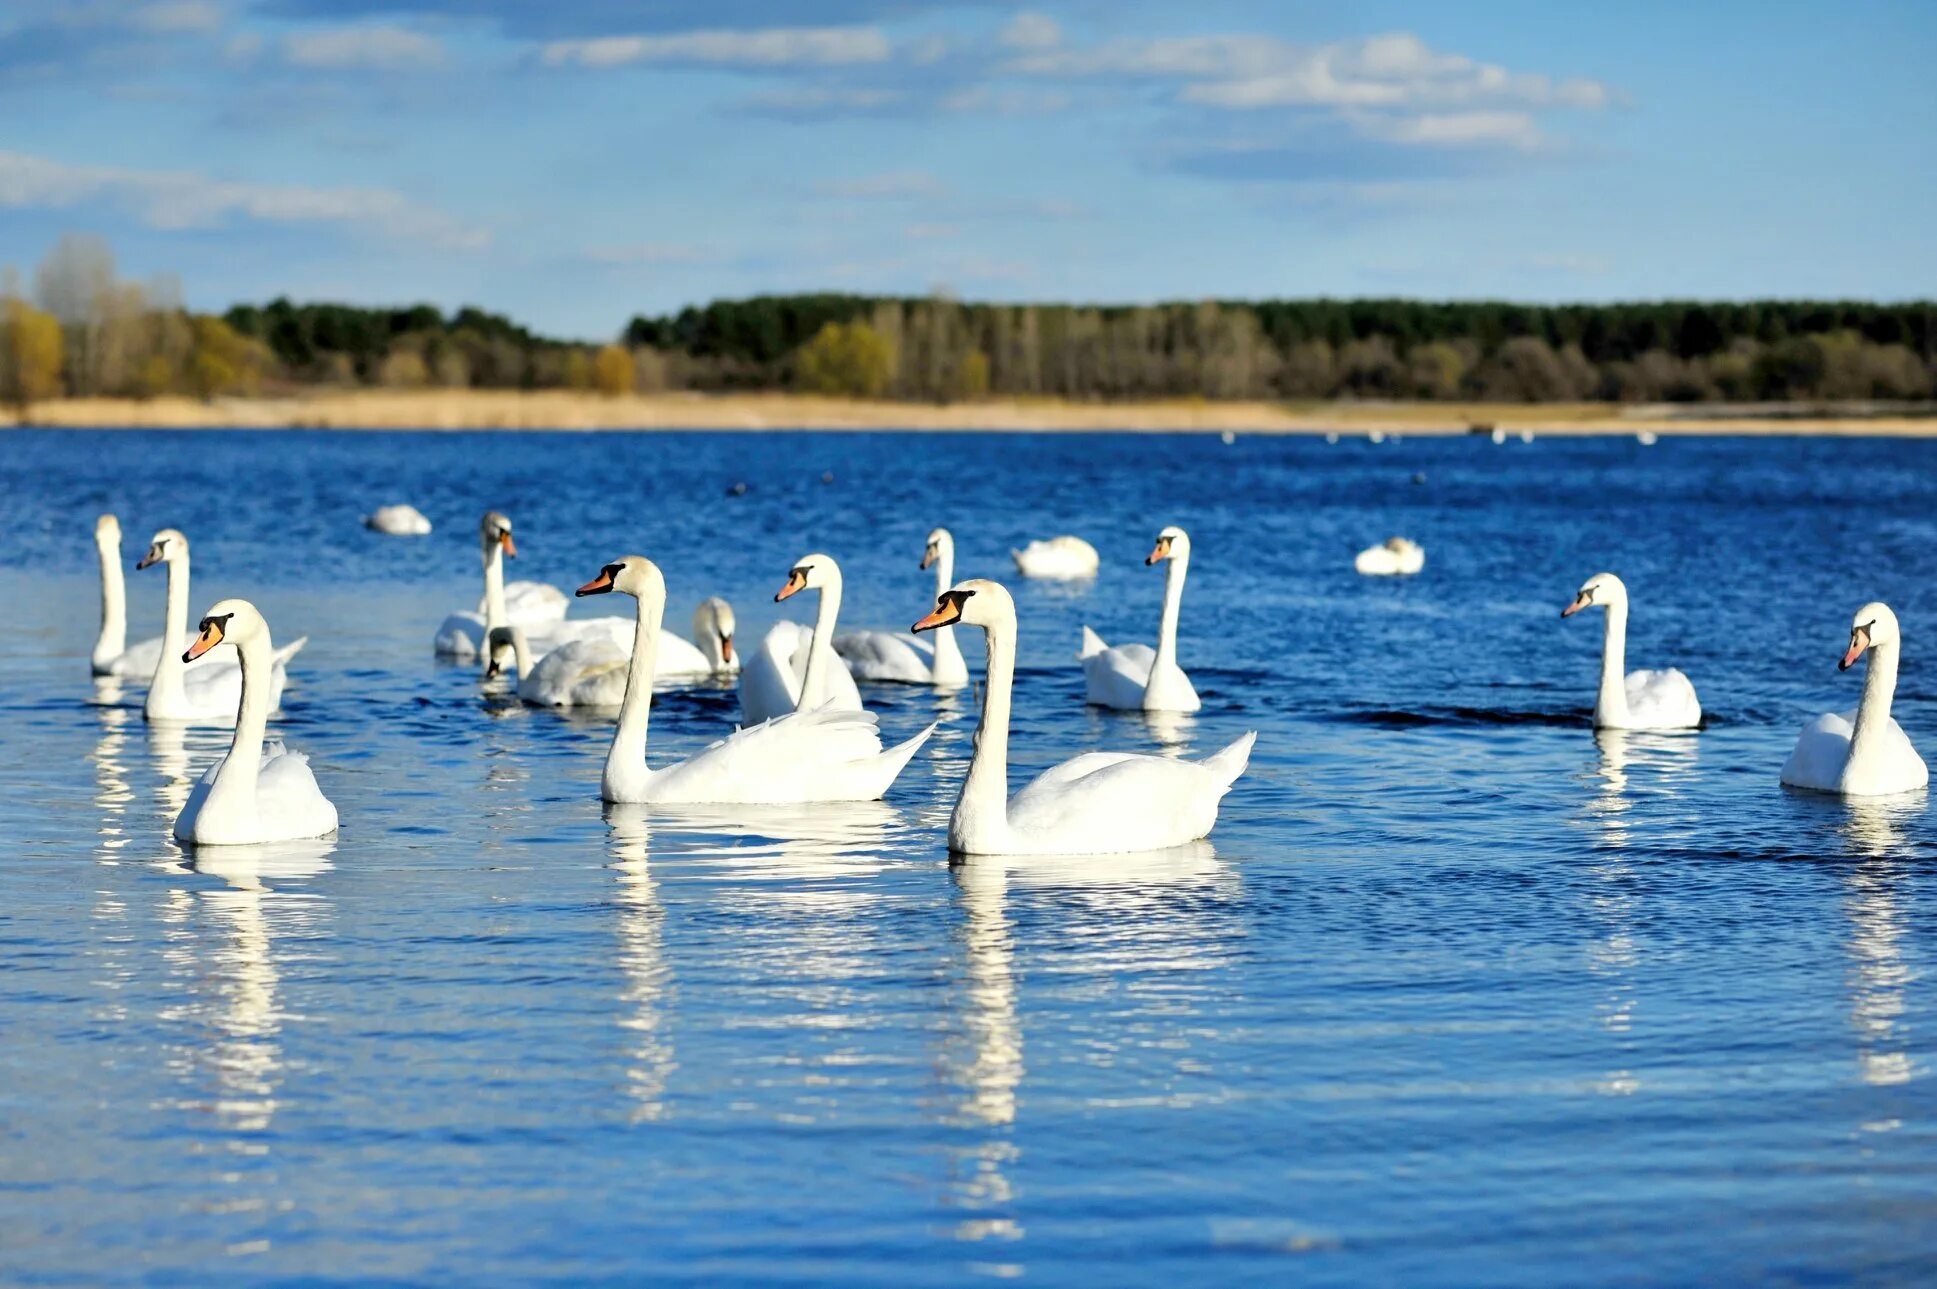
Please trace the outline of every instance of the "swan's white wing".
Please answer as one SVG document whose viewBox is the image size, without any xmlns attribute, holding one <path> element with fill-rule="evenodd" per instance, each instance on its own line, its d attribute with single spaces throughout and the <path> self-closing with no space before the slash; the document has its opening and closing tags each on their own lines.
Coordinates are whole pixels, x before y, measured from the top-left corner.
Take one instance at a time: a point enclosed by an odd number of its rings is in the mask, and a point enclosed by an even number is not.
<svg viewBox="0 0 1937 1289">
<path fill-rule="evenodd" d="M 519 696 L 524 702 L 546 706 L 616 706 L 623 702 L 630 654 L 602 636 L 595 635 L 568 642 L 544 656 L 518 684 Z"/>
<path fill-rule="evenodd" d="M 1780 774 L 1780 782 L 1791 786 L 1829 792 L 1838 791 L 1844 767 L 1847 763 L 1854 724 L 1854 712 L 1844 714 L 1826 713 L 1804 726 Z"/>
<path fill-rule="evenodd" d="M 1792 786 L 1853 796 L 1887 795 L 1918 790 L 1928 785 L 1928 768 L 1899 724 L 1892 718 L 1873 746 L 1867 746 L 1861 764 L 1852 764 L 1851 757 L 1855 712 L 1840 714 L 1826 714 L 1805 726 L 1781 772 L 1781 782 Z"/>
<path fill-rule="evenodd" d="M 793 666 L 793 657 L 810 633 L 793 621 L 783 620 L 775 623 L 754 651 L 744 659 L 738 687 L 743 716 L 748 725 L 754 725 L 793 711 L 798 699 L 800 679 Z"/>
<path fill-rule="evenodd" d="M 308 636 L 303 636 L 275 649 L 273 659 L 278 666 L 285 666 L 304 649 L 309 641 Z"/>
<path fill-rule="evenodd" d="M 931 643 L 909 634 L 872 630 L 839 633 L 833 640 L 833 649 L 847 666 L 851 676 L 859 680 L 928 684 L 932 682 L 934 649 Z"/>
<path fill-rule="evenodd" d="M 174 835 L 181 841 L 195 840 L 199 829 L 202 837 L 246 832 L 252 842 L 267 842 L 324 836 L 336 830 L 338 821 L 335 807 L 322 793 L 304 755 L 289 751 L 279 739 L 264 743 L 259 769 L 254 821 L 203 819 L 206 799 L 228 755 L 218 758 L 195 784 L 174 825 Z"/>
<path fill-rule="evenodd" d="M 1677 668 L 1638 670 L 1626 674 L 1624 685 L 1630 716 L 1630 728 L 1683 728 L 1699 726 L 1701 722 L 1701 708 L 1692 682 Z"/>
<path fill-rule="evenodd" d="M 152 677 L 160 657 L 162 638 L 158 636 L 136 642 L 109 663 L 108 674 L 121 678 L 147 680 Z M 235 662 L 233 646 L 225 642 L 209 653 L 217 655 L 225 646 L 229 651 L 230 661 Z"/>
<path fill-rule="evenodd" d="M 651 774 L 650 800 L 662 802 L 717 803 L 776 803 L 875 799 L 882 794 L 935 727 L 892 749 L 882 751 L 875 715 L 826 705 L 809 712 L 790 713 L 740 730 L 681 762 Z"/>
<path fill-rule="evenodd" d="M 654 678 L 694 678 L 713 675 L 712 664 L 701 650 L 689 641 L 673 633 L 662 630 L 658 637 L 654 669 Z"/>
<path fill-rule="evenodd" d="M 447 616 L 440 625 L 434 637 L 433 648 L 436 655 L 457 659 L 474 659 L 479 657 L 484 636 L 484 618 L 481 613 L 458 611 Z"/>
<path fill-rule="evenodd" d="M 1230 784 L 1219 770 L 1202 764 L 1134 754 L 1091 753 L 1050 769 L 1019 791 L 1008 803 L 1009 830 L 1023 849 L 1048 853 L 1097 854 L 1163 849 L 1207 836 L 1216 822 L 1218 804 Z"/>
<path fill-rule="evenodd" d="M 1090 704 L 1123 710 L 1142 709 L 1144 692 L 1155 658 L 1155 650 L 1144 644 L 1129 644 L 1106 648 L 1082 658 L 1086 679 L 1086 701 Z"/>
</svg>

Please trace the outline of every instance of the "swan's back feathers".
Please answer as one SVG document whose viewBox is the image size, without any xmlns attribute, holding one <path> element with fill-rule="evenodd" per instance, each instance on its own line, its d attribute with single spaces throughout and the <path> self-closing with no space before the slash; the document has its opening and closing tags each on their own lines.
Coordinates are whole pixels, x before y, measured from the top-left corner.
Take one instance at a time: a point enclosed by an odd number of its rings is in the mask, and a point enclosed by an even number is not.
<svg viewBox="0 0 1937 1289">
<path fill-rule="evenodd" d="M 1130 644 L 1108 647 L 1086 627 L 1083 646 L 1082 664 L 1086 672 L 1086 703 L 1122 710 L 1138 710 L 1143 707 L 1145 691 L 1156 657 L 1154 649 L 1144 644 Z M 1091 651 L 1092 642 L 1099 647 Z"/>
<path fill-rule="evenodd" d="M 651 774 L 650 800 L 671 803 L 784 803 L 873 800 L 883 795 L 935 727 L 931 726 L 912 739 L 883 752 L 875 714 L 829 705 L 802 712 L 791 712 L 738 730 L 685 760 Z"/>
<path fill-rule="evenodd" d="M 1248 766 L 1248 761 L 1256 741 L 1257 732 L 1251 731 L 1242 735 L 1224 748 L 1198 762 L 1221 781 L 1227 791 Z"/>
<path fill-rule="evenodd" d="M 279 665 L 285 665 L 303 650 L 309 641 L 308 636 L 302 636 L 276 649 L 274 653 L 274 662 Z"/>
<path fill-rule="evenodd" d="M 832 642 L 834 650 L 855 679 L 920 684 L 930 684 L 933 677 L 934 649 L 931 642 L 908 634 L 874 630 L 861 630 L 837 634 Z"/>
<path fill-rule="evenodd" d="M 1086 624 L 1081 627 L 1082 633 L 1078 659 L 1087 659 L 1106 650 L 1107 646 L 1103 639 Z"/>
<path fill-rule="evenodd" d="M 1694 686 L 1687 676 L 1677 668 L 1630 671 L 1624 678 L 1624 688 L 1632 727 L 1677 728 L 1698 726 L 1701 722 L 1701 710 Z"/>
<path fill-rule="evenodd" d="M 1877 744 L 1868 746 L 1862 765 L 1851 765 L 1856 712 L 1823 714 L 1804 726 L 1779 775 L 1785 785 L 1817 791 L 1856 796 L 1886 795 L 1915 791 L 1928 785 L 1928 768 L 1897 721 L 1890 719 Z"/>
<path fill-rule="evenodd" d="M 1007 824 L 1017 853 L 1112 853 L 1164 849 L 1206 836 L 1215 824 L 1219 803 L 1245 765 L 1256 735 L 1249 733 L 1205 761 L 1195 762 L 1131 753 L 1087 753 L 1049 769 L 1016 793 L 1007 804 Z"/>
<path fill-rule="evenodd" d="M 204 819 L 203 811 L 218 774 L 229 757 L 226 753 L 215 761 L 193 787 L 174 825 L 174 835 L 181 841 L 241 841 L 257 843 L 320 837 L 337 831 L 338 815 L 334 804 L 323 794 L 304 754 L 289 750 L 280 739 L 265 740 L 260 761 L 252 819 Z"/>
</svg>

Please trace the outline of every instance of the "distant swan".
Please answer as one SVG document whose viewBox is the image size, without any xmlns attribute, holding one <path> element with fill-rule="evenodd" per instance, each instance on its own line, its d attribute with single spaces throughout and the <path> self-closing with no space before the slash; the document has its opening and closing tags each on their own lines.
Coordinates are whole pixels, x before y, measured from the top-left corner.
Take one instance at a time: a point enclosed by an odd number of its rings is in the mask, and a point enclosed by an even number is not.
<svg viewBox="0 0 1937 1289">
<path fill-rule="evenodd" d="M 1701 725 L 1702 713 L 1694 687 L 1684 673 L 1674 668 L 1624 673 L 1628 597 L 1624 584 L 1615 574 L 1603 572 L 1586 581 L 1560 616 L 1564 619 L 1588 607 L 1603 606 L 1606 612 L 1601 675 L 1594 715 L 1595 727 L 1635 730 L 1692 728 Z"/>
<path fill-rule="evenodd" d="M 489 634 L 494 646 L 487 660 L 485 675 L 493 678 L 506 668 L 507 654 L 514 663 L 520 700 L 540 707 L 614 707 L 623 700 L 632 641 L 621 618 L 603 617 L 565 624 L 581 628 L 572 638 L 543 637 L 543 648 L 533 642 L 532 632 L 518 626 L 494 628 Z M 721 597 L 710 597 L 696 608 L 693 619 L 695 645 L 662 631 L 654 667 L 654 681 L 695 679 L 708 676 L 731 676 L 740 669 L 733 645 L 735 622 L 731 606 Z"/>
<path fill-rule="evenodd" d="M 971 763 L 948 828 L 951 852 L 983 855 L 1104 854 L 1165 849 L 1205 837 L 1216 823 L 1219 802 L 1245 768 L 1256 734 L 1248 732 L 1214 755 L 1197 762 L 1126 753 L 1088 752 L 1045 771 L 1010 798 L 1007 788 L 1007 752 L 1018 624 L 1012 597 L 999 583 L 975 578 L 939 595 L 935 610 L 913 625 L 916 633 L 957 623 L 982 628 L 988 645 L 984 697 Z"/>
<path fill-rule="evenodd" d="M 448 615 L 440 625 L 434 638 L 434 651 L 441 656 L 462 660 L 478 659 L 487 634 L 491 627 L 516 625 L 531 628 L 563 619 L 571 602 L 560 589 L 539 582 L 521 581 L 505 585 L 502 559 L 518 557 L 510 519 L 500 512 L 488 511 L 480 521 L 480 545 L 486 589 L 478 611 L 459 610 Z"/>
<path fill-rule="evenodd" d="M 1050 539 L 1033 541 L 1020 550 L 1011 550 L 1012 557 L 1020 574 L 1029 578 L 1056 580 L 1073 580 L 1094 577 L 1098 571 L 1100 562 L 1095 547 L 1078 537 L 1064 534 Z"/>
<path fill-rule="evenodd" d="M 1191 542 L 1184 530 L 1175 526 L 1163 528 L 1145 565 L 1168 561 L 1157 649 L 1139 643 L 1110 647 L 1086 625 L 1082 629 L 1082 644 L 1079 657 L 1086 672 L 1088 704 L 1123 710 L 1137 710 L 1191 713 L 1201 709 L 1201 701 L 1189 679 L 1177 662 L 1177 632 L 1182 595 L 1190 558 Z"/>
<path fill-rule="evenodd" d="M 737 731 L 683 761 L 652 770 L 646 763 L 647 732 L 652 698 L 652 660 L 658 644 L 666 592 L 662 574 L 653 562 L 634 554 L 604 566 L 597 577 L 577 590 L 580 596 L 620 591 L 637 598 L 636 635 L 631 654 L 624 700 L 602 778 L 602 795 L 606 801 L 633 803 L 790 803 L 873 800 L 882 796 L 933 730 L 933 725 L 904 743 L 883 752 L 873 714 L 824 706 L 785 715 Z"/>
<path fill-rule="evenodd" d="M 1864 605 L 1853 618 L 1849 648 L 1839 663 L 1839 671 L 1848 669 L 1867 651 L 1870 656 L 1859 706 L 1854 713 L 1824 714 L 1803 728 L 1781 772 L 1780 781 L 1789 786 L 1849 796 L 1875 796 L 1909 792 L 1926 787 L 1929 778 L 1927 766 L 1891 713 L 1899 662 L 1901 634 L 1896 616 L 1885 604 L 1875 602 Z"/>
<path fill-rule="evenodd" d="M 305 757 L 287 750 L 280 740 L 265 745 L 265 720 L 275 707 L 280 667 L 265 620 L 247 600 L 229 599 L 216 603 L 201 620 L 199 634 L 183 661 L 193 660 L 226 640 L 238 650 L 241 681 L 230 752 L 210 767 L 193 789 L 173 825 L 176 839 L 198 845 L 238 845 L 320 837 L 337 831 L 336 807 L 321 793 Z"/>
<path fill-rule="evenodd" d="M 101 627 L 91 654 L 91 666 L 93 675 L 145 679 L 153 674 L 161 652 L 162 640 L 160 636 L 145 639 L 132 646 L 126 646 L 126 605 L 124 576 L 121 565 L 121 529 L 117 517 L 110 513 L 97 517 L 95 535 L 100 572 L 102 605 Z M 228 661 L 234 662 L 233 648 L 223 651 Z"/>
<path fill-rule="evenodd" d="M 1354 567 L 1358 574 L 1372 576 L 1415 575 L 1423 569 L 1425 554 L 1423 547 L 1405 537 L 1395 536 L 1378 545 L 1363 550 L 1355 558 Z"/>
<path fill-rule="evenodd" d="M 157 531 L 145 556 L 135 565 L 138 572 L 161 562 L 168 567 L 163 641 L 143 706 L 147 720 L 203 724 L 230 725 L 236 721 L 245 683 L 238 653 L 230 648 L 190 669 L 185 658 L 191 566 L 189 541 L 179 530 L 167 529 Z M 266 681 L 267 713 L 279 707 L 286 680 L 286 663 L 308 643 L 305 636 L 271 653 Z M 213 650 L 222 642 L 218 636 L 209 649 Z M 207 650 L 194 654 L 200 659 Z"/>
<path fill-rule="evenodd" d="M 755 653 L 745 659 L 739 682 L 739 696 L 745 721 L 751 725 L 791 711 L 808 710 L 830 704 L 837 710 L 858 711 L 864 709 L 852 675 L 831 646 L 842 598 L 843 582 L 840 568 L 831 556 L 818 553 L 801 557 L 790 571 L 786 582 L 774 598 L 781 602 L 806 589 L 819 590 L 819 602 L 812 631 L 786 619 L 773 625 Z"/>
<path fill-rule="evenodd" d="M 382 506 L 362 520 L 366 528 L 391 536 L 419 536 L 428 534 L 433 530 L 430 521 L 412 506 L 405 504 Z"/>
<path fill-rule="evenodd" d="M 967 685 L 970 677 L 952 628 L 936 629 L 933 642 L 902 633 L 873 630 L 847 632 L 836 635 L 832 644 L 855 679 L 929 685 L 942 689 L 956 689 Z M 919 568 L 935 568 L 935 588 L 937 593 L 953 585 L 954 547 L 952 536 L 946 528 L 937 528 L 930 532 Z"/>
</svg>

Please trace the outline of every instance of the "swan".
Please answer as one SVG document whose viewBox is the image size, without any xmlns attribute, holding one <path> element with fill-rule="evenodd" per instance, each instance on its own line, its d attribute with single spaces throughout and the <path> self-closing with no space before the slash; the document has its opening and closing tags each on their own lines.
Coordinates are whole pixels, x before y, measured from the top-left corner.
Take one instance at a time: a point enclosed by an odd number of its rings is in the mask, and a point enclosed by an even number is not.
<svg viewBox="0 0 1937 1289">
<path fill-rule="evenodd" d="M 101 627 L 91 654 L 91 666 L 93 675 L 129 678 L 144 678 L 152 675 L 161 652 L 162 640 L 159 636 L 143 640 L 132 646 L 126 646 L 126 607 L 124 578 L 121 565 L 121 530 L 117 516 L 110 513 L 99 516 L 96 521 L 95 538 L 100 567 L 102 608 Z M 233 649 L 227 651 L 228 660 L 233 662 Z"/>
<path fill-rule="evenodd" d="M 228 753 L 211 766 L 191 791 L 175 821 L 172 834 L 180 841 L 200 845 L 238 845 L 322 837 L 337 831 L 336 807 L 321 793 L 305 756 L 287 750 L 280 740 L 265 744 L 265 724 L 279 700 L 281 665 L 265 620 L 249 601 L 228 598 L 213 605 L 199 623 L 199 636 L 180 658 L 190 662 L 226 641 L 234 646 L 240 658 L 236 673 L 241 677 L 233 740 Z"/>
<path fill-rule="evenodd" d="M 1177 526 L 1163 528 L 1145 565 L 1168 560 L 1158 645 L 1154 651 L 1142 643 L 1110 647 L 1085 624 L 1079 656 L 1087 676 L 1087 703 L 1115 709 L 1196 713 L 1202 704 L 1188 677 L 1176 663 L 1176 634 L 1183 588 L 1188 569 L 1191 546 L 1189 536 Z"/>
<path fill-rule="evenodd" d="M 1860 701 L 1855 713 L 1824 714 L 1803 728 L 1779 776 L 1783 785 L 1849 796 L 1876 796 L 1915 791 L 1928 785 L 1928 768 L 1891 712 L 1897 677 L 1901 635 L 1897 618 L 1888 606 L 1875 602 L 1864 605 L 1853 618 L 1849 647 L 1839 663 L 1839 670 L 1847 670 L 1867 651 L 1870 658 Z"/>
<path fill-rule="evenodd" d="M 489 628 L 514 624 L 531 628 L 563 619 L 570 602 L 559 589 L 539 582 L 521 581 L 506 585 L 503 578 L 503 558 L 518 556 L 510 519 L 500 512 L 487 511 L 480 520 L 480 547 L 486 588 L 477 612 L 461 610 L 447 616 L 434 635 L 434 652 L 440 656 L 463 660 L 477 659 Z"/>
<path fill-rule="evenodd" d="M 652 697 L 652 661 L 659 642 L 666 592 L 662 573 L 650 560 L 632 554 L 604 566 L 597 577 L 577 590 L 580 596 L 620 591 L 636 597 L 637 615 L 624 699 L 602 777 L 602 795 L 607 802 L 777 804 L 829 801 L 865 801 L 880 798 L 935 729 L 934 724 L 906 742 L 883 752 L 874 714 L 822 705 L 740 729 L 683 761 L 654 770 L 646 764 L 647 731 Z"/>
<path fill-rule="evenodd" d="M 427 535 L 433 530 L 430 521 L 420 512 L 406 503 L 380 507 L 361 521 L 366 528 L 388 535 L 397 536 L 418 536 Z"/>
<path fill-rule="evenodd" d="M 833 646 L 856 679 L 930 685 L 939 689 L 957 689 L 967 685 L 970 677 L 952 628 L 937 628 L 933 643 L 900 633 L 880 631 L 845 632 L 834 637 Z M 920 569 L 935 568 L 936 594 L 953 585 L 954 547 L 952 536 L 946 528 L 936 528 L 929 534 Z"/>
<path fill-rule="evenodd" d="M 161 562 L 168 567 L 163 644 L 157 656 L 144 705 L 147 720 L 228 725 L 235 721 L 244 681 L 239 657 L 234 648 L 190 670 L 183 652 L 186 643 L 191 564 L 189 540 L 179 530 L 165 529 L 156 532 L 144 557 L 135 565 L 138 572 Z M 267 688 L 269 713 L 278 708 L 286 681 L 286 663 L 308 643 L 305 636 L 272 653 Z M 211 650 L 203 650 L 192 655 L 198 660 Z"/>
<path fill-rule="evenodd" d="M 625 624 L 617 617 L 585 619 L 582 625 L 593 629 L 561 642 L 548 639 L 546 649 L 535 648 L 528 630 L 518 626 L 493 628 L 489 635 L 493 646 L 484 674 L 490 679 L 505 669 L 505 653 L 513 656 L 519 698 L 530 705 L 556 707 L 617 707 L 623 700 L 632 639 L 619 633 Z M 733 652 L 734 619 L 730 605 L 721 597 L 711 597 L 696 608 L 692 625 L 701 648 L 662 631 L 653 674 L 655 682 L 732 674 L 740 666 Z"/>
<path fill-rule="evenodd" d="M 736 623 L 731 605 L 723 597 L 713 596 L 704 600 L 696 607 L 692 623 L 693 639 L 706 665 L 706 674 L 723 676 L 737 673 L 742 665 L 734 647 Z M 656 666 L 655 675 L 667 674 L 660 667 Z"/>
<path fill-rule="evenodd" d="M 861 711 L 862 703 L 851 673 L 831 646 L 842 596 L 843 581 L 838 564 L 829 555 L 814 553 L 797 560 L 781 590 L 774 597 L 778 603 L 807 588 L 817 589 L 821 594 L 812 631 L 785 619 L 771 628 L 754 655 L 746 659 L 739 679 L 739 695 L 745 721 L 751 725 L 794 710 L 811 710 L 827 704 L 841 711 Z"/>
<path fill-rule="evenodd" d="M 1257 734 L 1248 732 L 1214 755 L 1197 762 L 1128 753 L 1086 753 L 1047 770 L 1011 797 L 1007 797 L 1007 748 L 1017 637 L 1015 605 L 1007 589 L 992 581 L 974 578 L 938 596 L 935 610 L 912 626 L 916 633 L 958 623 L 983 629 L 987 650 L 984 697 L 971 763 L 949 825 L 949 850 L 964 854 L 1100 854 L 1165 849 L 1206 837 L 1216 822 L 1219 802 L 1246 767 Z"/>
<path fill-rule="evenodd" d="M 1425 559 L 1424 548 L 1406 537 L 1396 536 L 1361 552 L 1355 557 L 1354 568 L 1359 574 L 1373 576 L 1412 575 L 1421 572 Z"/>
<path fill-rule="evenodd" d="M 1702 715 L 1695 688 L 1679 669 L 1639 670 L 1624 674 L 1628 597 L 1624 584 L 1616 575 L 1603 571 L 1582 585 L 1573 601 L 1560 613 L 1563 619 L 1593 605 L 1606 608 L 1601 676 L 1594 714 L 1595 728 L 1642 730 L 1691 728 L 1701 725 Z"/>
<path fill-rule="evenodd" d="M 1080 538 L 1068 534 L 1049 539 L 1033 541 L 1020 550 L 1012 550 L 1011 554 L 1019 573 L 1024 577 L 1055 580 L 1074 580 L 1094 577 L 1098 571 L 1100 561 L 1095 548 Z"/>
</svg>

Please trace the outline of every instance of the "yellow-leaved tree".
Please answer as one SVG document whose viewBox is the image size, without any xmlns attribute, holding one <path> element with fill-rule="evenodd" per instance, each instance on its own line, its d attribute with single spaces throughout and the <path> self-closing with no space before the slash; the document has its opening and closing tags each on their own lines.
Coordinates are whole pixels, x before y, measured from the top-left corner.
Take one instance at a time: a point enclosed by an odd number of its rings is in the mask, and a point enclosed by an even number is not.
<svg viewBox="0 0 1937 1289">
<path fill-rule="evenodd" d="M 16 297 L 0 298 L 0 396 L 24 414 L 32 402 L 56 397 L 60 393 L 64 350 L 61 328 L 57 318 Z"/>
<path fill-rule="evenodd" d="M 606 397 L 616 397 L 633 392 L 635 372 L 632 356 L 626 349 L 616 344 L 608 344 L 599 350 L 594 360 L 594 382 L 599 392 Z"/>
<path fill-rule="evenodd" d="M 816 335 L 796 353 L 797 383 L 805 390 L 826 395 L 873 398 L 884 395 L 894 375 L 895 353 L 889 341 L 866 323 L 824 323 Z"/>
</svg>

